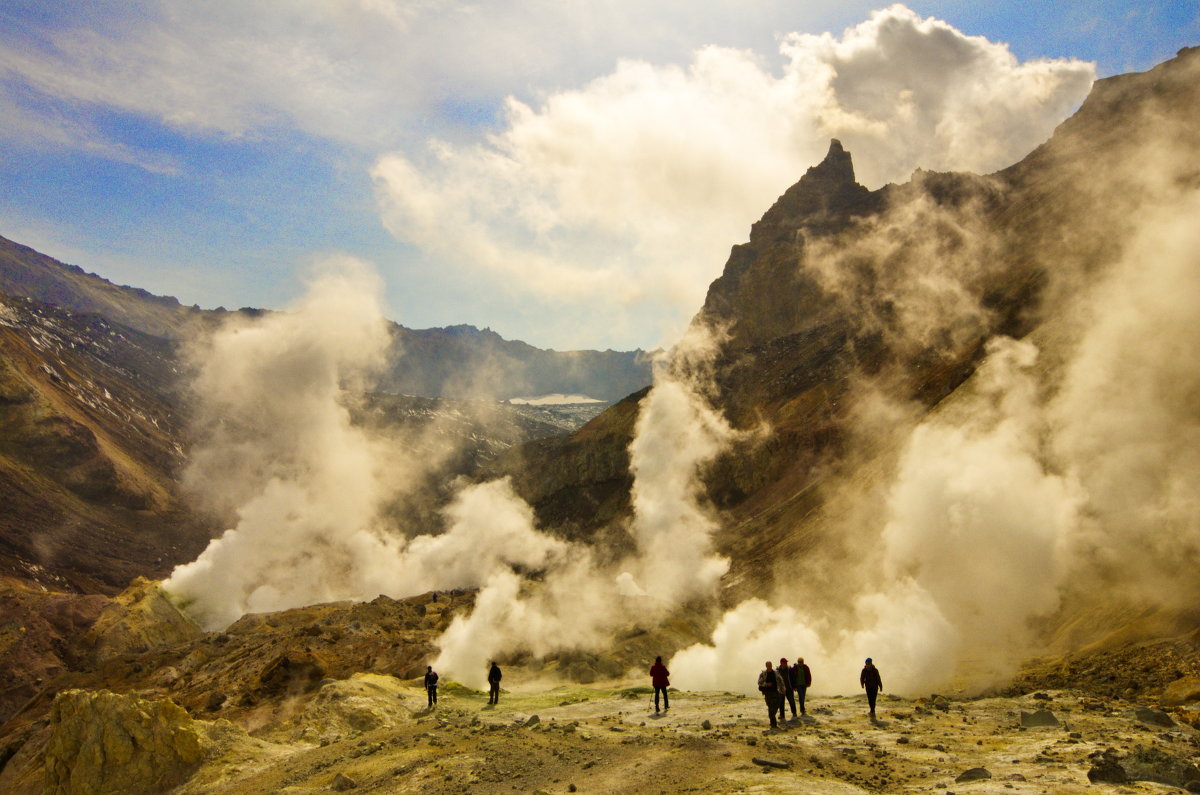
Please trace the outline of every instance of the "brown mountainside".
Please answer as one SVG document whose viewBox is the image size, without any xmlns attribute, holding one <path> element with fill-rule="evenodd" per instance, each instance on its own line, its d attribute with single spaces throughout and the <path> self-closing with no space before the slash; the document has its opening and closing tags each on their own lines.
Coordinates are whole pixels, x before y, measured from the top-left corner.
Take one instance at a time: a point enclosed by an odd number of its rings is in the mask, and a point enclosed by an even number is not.
<svg viewBox="0 0 1200 795">
<path fill-rule="evenodd" d="M 812 168 L 752 226 L 749 242 L 734 246 L 721 276 L 713 282 L 696 320 L 728 332 L 717 367 L 717 404 L 737 427 L 751 428 L 765 421 L 772 433 L 725 455 L 708 475 L 709 496 L 727 515 L 720 550 L 733 559 L 730 598 L 770 590 L 761 561 L 791 557 L 833 539 L 822 537 L 823 483 L 833 476 L 873 477 L 870 461 L 888 455 L 894 441 L 885 430 L 868 439 L 852 432 L 850 387 L 870 383 L 919 414 L 937 405 L 972 375 L 988 339 L 997 333 L 1021 338 L 1048 321 L 1076 280 L 1102 269 L 1119 257 L 1140 206 L 1153 204 L 1156 190 L 1200 184 L 1200 135 L 1192 111 L 1200 102 L 1200 48 L 1192 48 L 1152 70 L 1098 81 L 1086 102 L 1048 141 L 1019 163 L 991 176 L 917 171 L 910 182 L 870 191 L 855 182 L 850 154 L 835 140 L 823 162 Z M 575 536 L 595 531 L 628 512 L 627 447 L 637 412 L 622 403 L 566 440 L 545 442 L 511 465 L 523 493 L 546 525 L 567 525 Z M 913 317 L 913 306 L 930 300 L 915 292 L 934 279 L 953 285 L 953 297 L 933 317 Z"/>
</svg>

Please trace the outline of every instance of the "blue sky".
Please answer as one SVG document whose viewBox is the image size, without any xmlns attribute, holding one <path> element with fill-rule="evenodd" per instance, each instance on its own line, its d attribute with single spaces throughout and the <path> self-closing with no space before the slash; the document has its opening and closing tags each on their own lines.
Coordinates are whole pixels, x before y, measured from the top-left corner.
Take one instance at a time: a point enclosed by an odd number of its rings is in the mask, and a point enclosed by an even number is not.
<svg viewBox="0 0 1200 795">
<path fill-rule="evenodd" d="M 699 306 L 707 286 L 771 200 L 818 160 L 834 135 L 848 145 L 864 185 L 904 180 L 914 167 L 990 171 L 1019 159 L 1079 104 L 1093 77 L 1143 70 L 1200 41 L 1200 2 L 987 2 L 943 0 L 896 6 L 859 2 L 631 2 L 312 0 L 91 2 L 6 1 L 0 7 L 0 234 L 111 279 L 202 305 L 284 307 L 302 292 L 304 278 L 324 257 L 349 254 L 373 265 L 384 279 L 389 315 L 410 328 L 471 323 L 541 347 L 630 349 L 669 343 Z"/>
</svg>

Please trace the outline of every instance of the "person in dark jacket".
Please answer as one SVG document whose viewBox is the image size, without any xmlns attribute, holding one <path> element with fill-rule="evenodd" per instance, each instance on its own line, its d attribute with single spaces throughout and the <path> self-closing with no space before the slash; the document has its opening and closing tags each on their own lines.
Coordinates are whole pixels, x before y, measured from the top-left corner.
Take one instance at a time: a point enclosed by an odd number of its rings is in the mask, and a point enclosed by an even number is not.
<svg viewBox="0 0 1200 795">
<path fill-rule="evenodd" d="M 649 672 L 654 690 L 654 694 L 655 714 L 659 713 L 659 694 L 662 693 L 663 707 L 664 711 L 669 710 L 669 701 L 667 691 L 669 684 L 669 671 L 663 663 L 661 656 L 657 656 L 654 664 L 650 667 Z"/>
<path fill-rule="evenodd" d="M 489 684 L 489 705 L 493 705 L 498 704 L 502 674 L 501 670 L 497 663 L 494 661 L 490 663 L 490 669 L 487 677 Z"/>
<path fill-rule="evenodd" d="M 864 667 L 860 675 L 860 686 L 865 689 L 867 695 L 871 719 L 875 718 L 875 710 L 877 694 L 882 690 L 882 682 L 880 673 L 873 663 L 872 658 L 866 658 Z"/>
<path fill-rule="evenodd" d="M 770 661 L 766 661 L 764 670 L 758 676 L 758 689 L 763 694 L 768 710 L 769 719 L 771 728 L 778 728 L 776 714 L 779 710 L 781 700 L 784 689 L 783 682 L 778 672 L 774 670 Z"/>
<path fill-rule="evenodd" d="M 783 696 L 780 700 L 779 705 L 779 719 L 783 721 L 786 717 L 785 712 L 785 705 L 790 705 L 792 718 L 795 718 L 797 714 L 792 681 L 792 668 L 789 666 L 786 658 L 781 658 L 777 669 L 784 686 Z"/>
<path fill-rule="evenodd" d="M 811 672 L 808 666 L 804 662 L 804 657 L 798 657 L 796 663 L 791 666 L 791 678 L 794 692 L 799 709 L 801 715 L 806 715 L 806 708 L 805 704 L 806 692 L 812 681 Z"/>
<path fill-rule="evenodd" d="M 437 704 L 437 691 L 439 676 L 436 672 L 434 672 L 431 666 L 427 666 L 427 671 L 424 676 L 424 685 L 427 691 L 428 699 L 428 708 L 431 709 Z"/>
</svg>

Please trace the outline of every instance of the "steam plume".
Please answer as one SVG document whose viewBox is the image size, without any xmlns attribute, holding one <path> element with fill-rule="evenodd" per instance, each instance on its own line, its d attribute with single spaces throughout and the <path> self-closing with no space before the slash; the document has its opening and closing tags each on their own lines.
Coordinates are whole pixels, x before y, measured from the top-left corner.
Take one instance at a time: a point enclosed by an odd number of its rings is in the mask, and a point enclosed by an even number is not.
<svg viewBox="0 0 1200 795">
<path fill-rule="evenodd" d="M 710 642 L 684 650 L 670 664 L 678 678 L 744 691 L 753 688 L 752 673 L 766 658 L 801 655 L 814 667 L 818 692 L 855 692 L 862 657 L 876 656 L 893 691 L 915 693 L 947 686 L 954 675 L 969 671 L 976 686 L 1005 675 L 1032 650 L 1045 648 L 1036 619 L 1093 611 L 1117 613 L 1122 605 L 1171 610 L 1187 609 L 1200 593 L 1194 571 L 1200 560 L 1200 527 L 1195 496 L 1200 485 L 1200 413 L 1190 397 L 1197 389 L 1195 318 L 1200 316 L 1200 240 L 1194 223 L 1200 192 L 1164 189 L 1159 182 L 1159 203 L 1124 222 L 1136 232 L 1111 268 L 1077 279 L 1075 296 L 1027 340 L 991 339 L 986 360 L 970 382 L 907 433 L 881 502 L 885 511 L 873 521 L 827 528 L 842 535 L 842 547 L 861 558 L 839 586 L 821 593 L 790 582 L 770 602 L 750 599 L 727 613 Z M 928 319 L 942 313 L 944 327 L 966 318 L 976 329 L 986 326 L 973 300 L 941 302 L 958 287 L 947 291 L 898 286 L 905 298 L 897 341 L 918 348 L 930 344 Z M 971 285 L 979 267 L 952 257 L 935 265 L 934 275 Z M 831 563 L 818 552 L 812 561 L 787 561 L 793 571 Z M 973 240 L 955 251 L 985 251 L 992 241 Z M 875 245 L 868 232 L 857 244 L 864 251 Z M 842 299 L 858 295 L 859 286 L 846 284 Z M 969 239 L 987 232 L 960 225 Z"/>
<path fill-rule="evenodd" d="M 702 488 L 698 478 L 701 468 L 721 452 L 734 433 L 704 396 L 704 380 L 695 381 L 714 349 L 713 335 L 705 329 L 694 328 L 669 358 L 657 363 L 654 386 L 644 399 L 630 450 L 634 480 L 631 531 L 637 549 L 614 566 L 599 566 L 585 548 L 574 548 L 551 564 L 540 586 L 523 588 L 519 579 L 509 571 L 495 573 L 479 594 L 472 614 L 455 619 L 439 643 L 442 652 L 435 664 L 466 683 L 482 684 L 485 663 L 501 653 L 525 650 L 541 657 L 553 650 L 601 647 L 620 627 L 650 626 L 690 599 L 713 596 L 729 561 L 713 553 L 711 536 L 718 525 L 702 502 Z"/>
<path fill-rule="evenodd" d="M 390 340 L 378 304 L 378 280 L 364 264 L 343 259 L 313 281 L 306 297 L 291 311 L 253 319 L 234 318 L 192 352 L 198 441 L 185 482 L 204 505 L 236 516 L 236 524 L 211 543 L 196 561 L 177 568 L 165 584 L 205 626 L 218 629 L 248 612 L 272 611 L 325 601 L 372 598 L 381 592 L 404 596 L 434 589 L 481 586 L 494 573 L 518 566 L 533 570 L 564 553 L 565 545 L 534 530 L 531 510 L 514 494 L 508 480 L 462 487 L 445 510 L 446 532 L 405 540 L 405 534 L 382 519 L 382 508 L 398 487 L 397 473 L 408 479 L 421 471 L 418 455 L 388 439 L 374 437 L 352 422 L 348 406 L 383 361 Z"/>
</svg>

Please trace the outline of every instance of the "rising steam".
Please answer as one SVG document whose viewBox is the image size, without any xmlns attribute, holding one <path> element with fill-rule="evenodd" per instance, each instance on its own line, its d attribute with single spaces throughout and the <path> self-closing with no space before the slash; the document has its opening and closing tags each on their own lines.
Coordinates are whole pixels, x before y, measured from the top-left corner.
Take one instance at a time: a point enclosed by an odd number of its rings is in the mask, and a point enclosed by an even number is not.
<svg viewBox="0 0 1200 795">
<path fill-rule="evenodd" d="M 1100 237 L 1113 252 L 1091 264 L 1062 244 L 1047 264 L 1046 314 L 1024 340 L 992 335 L 976 374 L 930 412 L 889 397 L 889 371 L 849 387 L 850 440 L 885 438 L 822 483 L 827 514 L 813 521 L 829 543 L 803 559 L 777 561 L 780 586 L 728 609 L 709 641 L 680 651 L 669 664 L 680 686 L 750 691 L 762 659 L 805 657 L 815 671 L 817 692 L 854 692 L 862 657 L 878 658 L 888 690 L 918 694 L 970 673 L 972 684 L 995 681 L 1046 640 L 1037 622 L 1101 609 L 1111 600 L 1150 609 L 1183 610 L 1200 600 L 1200 380 L 1195 322 L 1200 315 L 1200 194 L 1185 180 L 1164 178 L 1142 152 L 1127 173 L 1101 175 L 1078 191 L 1105 195 L 1093 220 L 1082 197 L 1077 227 L 1052 230 L 1071 241 Z M 396 440 L 375 438 L 351 421 L 350 406 L 382 362 L 389 343 L 374 277 L 360 265 L 345 263 L 318 279 L 294 311 L 229 322 L 194 352 L 198 442 L 186 484 L 212 510 L 231 517 L 230 528 L 194 562 L 178 568 L 166 584 L 209 627 L 220 627 L 248 611 L 275 610 L 321 601 L 479 586 L 474 611 L 456 617 L 440 641 L 439 669 L 458 680 L 479 685 L 487 660 L 506 653 L 604 648 L 620 630 L 658 624 L 674 612 L 717 596 L 729 563 L 713 543 L 721 520 L 706 503 L 700 475 L 739 435 L 713 406 L 712 363 L 721 335 L 698 325 L 656 369 L 654 386 L 643 400 L 629 452 L 634 482 L 627 530 L 634 546 L 617 560 L 545 533 L 507 480 L 461 487 L 443 513 L 444 532 L 417 536 L 384 520 L 389 499 L 418 480 L 425 458 Z M 982 199 L 949 208 L 926 196 L 918 175 L 909 200 L 855 226 L 846 238 L 805 240 L 805 268 L 837 311 L 886 340 L 898 360 L 971 351 L 997 327 L 996 306 L 985 300 L 1012 240 L 996 239 Z M 879 476 L 856 478 L 859 463 Z"/>
<path fill-rule="evenodd" d="M 909 431 L 883 496 L 880 517 L 835 528 L 861 560 L 857 568 L 815 556 L 808 566 L 839 565 L 847 574 L 839 588 L 809 591 L 792 576 L 771 601 L 750 599 L 727 613 L 708 644 L 698 644 L 677 654 L 670 665 L 678 680 L 747 691 L 764 658 L 804 656 L 814 668 L 818 692 L 855 692 L 862 658 L 876 656 L 893 691 L 915 693 L 949 685 L 957 675 L 978 686 L 1003 676 L 1047 640 L 1036 632 L 1038 618 L 1129 605 L 1178 611 L 1194 604 L 1200 589 L 1194 570 L 1200 558 L 1200 466 L 1196 320 L 1200 313 L 1200 235 L 1194 225 L 1200 194 L 1191 190 L 1137 217 L 1136 234 L 1117 263 L 1102 276 L 1078 280 L 1076 298 L 1026 341 L 994 337 L 979 372 L 948 401 Z M 898 341 L 921 345 L 931 316 L 941 315 L 943 326 L 981 327 L 979 306 L 970 301 L 946 304 L 946 297 L 973 278 L 976 266 L 961 269 L 959 285 L 941 286 L 949 263 L 944 257 L 931 271 L 932 283 L 899 285 L 900 311 L 912 317 Z M 972 238 L 967 253 L 995 244 Z M 804 570 L 804 561 L 787 561 L 789 571 Z M 868 233 L 855 244 L 861 248 L 873 245 Z M 1057 362 L 1042 367 L 1044 354 Z"/>
<path fill-rule="evenodd" d="M 710 404 L 695 373 L 703 370 L 715 347 L 715 336 L 697 326 L 679 343 L 672 358 L 657 362 L 654 386 L 643 401 L 630 454 L 635 481 L 632 498 L 634 512 L 629 529 L 637 546 L 615 565 L 598 565 L 588 548 L 576 547 L 548 569 L 537 588 L 527 588 L 509 571 L 494 573 L 478 596 L 473 613 L 455 619 L 440 642 L 441 653 L 435 665 L 464 682 L 482 684 L 485 663 L 499 654 L 526 650 L 539 657 L 556 650 L 603 648 L 616 631 L 636 626 L 651 627 L 691 599 L 713 597 L 729 562 L 713 552 L 712 535 L 718 524 L 703 504 L 700 472 L 736 434 Z"/>
<path fill-rule="evenodd" d="M 445 511 L 445 533 L 410 539 L 383 520 L 385 503 L 405 484 L 396 482 L 397 472 L 411 479 L 428 453 L 399 448 L 393 440 L 373 437 L 351 421 L 349 404 L 382 364 L 390 341 L 378 302 L 379 280 L 361 263 L 341 260 L 312 282 L 307 296 L 290 311 L 254 319 L 234 318 L 193 351 L 197 443 L 185 480 L 194 495 L 213 510 L 233 514 L 236 523 L 191 563 L 178 567 L 165 584 L 207 628 L 220 628 L 248 612 L 272 611 L 325 601 L 371 598 L 381 593 L 409 595 L 430 590 L 482 585 L 492 574 L 519 566 L 536 570 L 564 553 L 564 544 L 533 530 L 532 510 L 517 498 L 507 480 L 461 488 Z"/>
</svg>

